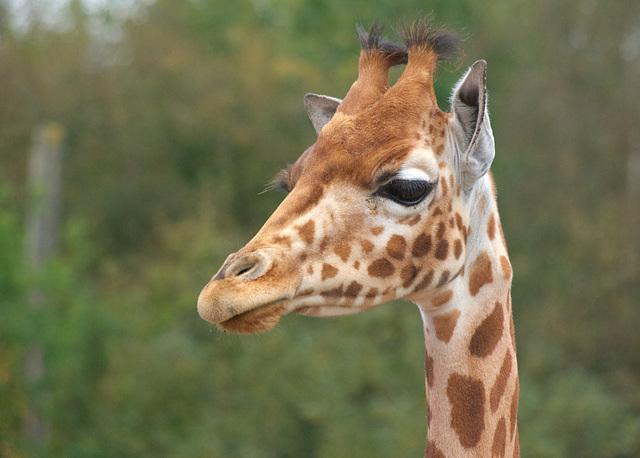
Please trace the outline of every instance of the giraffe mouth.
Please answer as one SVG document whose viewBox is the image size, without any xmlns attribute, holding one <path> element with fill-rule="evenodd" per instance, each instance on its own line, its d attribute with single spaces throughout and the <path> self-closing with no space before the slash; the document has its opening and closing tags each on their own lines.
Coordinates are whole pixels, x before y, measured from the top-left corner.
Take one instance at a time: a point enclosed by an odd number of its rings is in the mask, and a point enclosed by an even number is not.
<svg viewBox="0 0 640 458">
<path fill-rule="evenodd" d="M 261 333 L 269 330 L 275 326 L 286 312 L 286 306 L 289 299 L 282 299 L 258 307 L 234 316 L 217 324 L 218 328 L 224 332 L 230 332 L 246 334 L 250 334 Z"/>
</svg>

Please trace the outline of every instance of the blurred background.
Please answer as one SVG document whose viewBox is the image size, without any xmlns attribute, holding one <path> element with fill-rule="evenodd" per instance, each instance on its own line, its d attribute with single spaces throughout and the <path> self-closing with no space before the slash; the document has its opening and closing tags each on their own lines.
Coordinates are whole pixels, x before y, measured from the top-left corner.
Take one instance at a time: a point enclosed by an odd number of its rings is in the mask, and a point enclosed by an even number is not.
<svg viewBox="0 0 640 458">
<path fill-rule="evenodd" d="M 433 9 L 437 22 L 463 31 L 467 57 L 460 68 L 441 69 L 435 85 L 442 109 L 447 111 L 450 90 L 466 68 L 478 58 L 488 61 L 489 104 L 498 152 L 493 166 L 501 215 L 514 268 L 513 301 L 521 385 L 519 421 L 523 457 L 640 457 L 640 3 L 636 0 L 497 1 L 331 0 L 49 0 L 0 0 L 0 456 L 353 457 L 422 457 L 425 443 L 424 346 L 419 310 L 404 300 L 362 314 L 328 319 L 288 316 L 269 334 L 246 337 L 219 333 L 195 312 L 198 294 L 226 257 L 249 240 L 284 197 L 278 192 L 261 193 L 271 178 L 299 156 L 316 137 L 301 102 L 306 91 L 343 97 L 357 75 L 358 44 L 354 25 L 370 25 L 377 17 L 391 24 Z"/>
</svg>

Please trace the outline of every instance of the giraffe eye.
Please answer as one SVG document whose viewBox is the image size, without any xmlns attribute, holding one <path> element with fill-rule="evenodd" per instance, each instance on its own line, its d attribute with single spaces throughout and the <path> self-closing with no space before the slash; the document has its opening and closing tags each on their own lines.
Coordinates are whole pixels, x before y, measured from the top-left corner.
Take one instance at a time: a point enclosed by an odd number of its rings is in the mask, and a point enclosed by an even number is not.
<svg viewBox="0 0 640 458">
<path fill-rule="evenodd" d="M 434 186 L 431 182 L 424 180 L 394 179 L 378 190 L 377 194 L 390 199 L 404 206 L 411 206 L 416 205 L 422 201 L 432 190 Z"/>
</svg>

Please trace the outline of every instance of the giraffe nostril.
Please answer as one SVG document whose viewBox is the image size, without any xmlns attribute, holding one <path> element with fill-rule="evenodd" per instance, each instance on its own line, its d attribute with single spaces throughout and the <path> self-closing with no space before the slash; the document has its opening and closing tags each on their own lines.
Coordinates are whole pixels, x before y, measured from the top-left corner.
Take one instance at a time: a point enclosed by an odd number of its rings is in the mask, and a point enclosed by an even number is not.
<svg viewBox="0 0 640 458">
<path fill-rule="evenodd" d="M 239 277 L 249 272 L 253 269 L 254 269 L 257 263 L 253 262 L 255 263 L 237 265 L 231 266 L 234 268 L 229 270 L 227 277 Z"/>
<path fill-rule="evenodd" d="M 270 263 L 264 255 L 260 253 L 254 253 L 245 255 L 234 261 L 226 270 L 224 277 L 228 279 L 235 278 L 244 281 L 253 280 L 263 275 L 268 269 Z"/>
<path fill-rule="evenodd" d="M 255 265 L 251 265 L 241 269 L 233 275 L 236 276 L 241 276 L 250 271 L 254 266 Z"/>
</svg>

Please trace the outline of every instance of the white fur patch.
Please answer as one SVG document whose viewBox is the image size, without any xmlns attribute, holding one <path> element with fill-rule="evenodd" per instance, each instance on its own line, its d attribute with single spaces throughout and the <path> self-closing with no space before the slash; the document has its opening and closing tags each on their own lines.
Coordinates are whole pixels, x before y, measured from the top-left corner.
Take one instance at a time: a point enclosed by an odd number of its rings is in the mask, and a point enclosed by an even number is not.
<svg viewBox="0 0 640 458">
<path fill-rule="evenodd" d="M 409 180 L 432 181 L 432 178 L 423 170 L 416 168 L 410 167 L 412 168 L 401 169 L 395 178 L 403 180 Z"/>
</svg>

